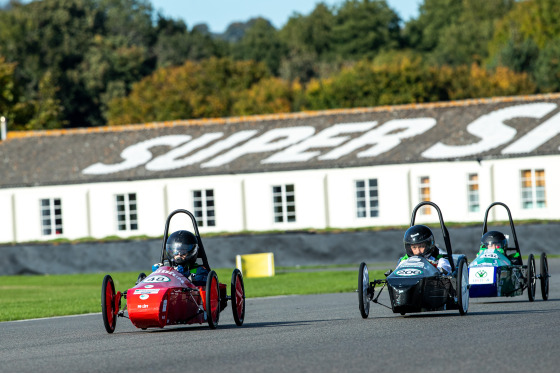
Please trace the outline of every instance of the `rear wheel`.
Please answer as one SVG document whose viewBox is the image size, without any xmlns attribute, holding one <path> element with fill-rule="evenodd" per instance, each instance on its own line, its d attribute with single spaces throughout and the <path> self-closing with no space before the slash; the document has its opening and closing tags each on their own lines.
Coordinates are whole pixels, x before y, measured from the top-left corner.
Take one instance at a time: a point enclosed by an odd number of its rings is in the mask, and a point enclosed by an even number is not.
<svg viewBox="0 0 560 374">
<path fill-rule="evenodd" d="M 217 327 L 219 319 L 219 305 L 220 301 L 219 294 L 219 286 L 217 274 L 214 270 L 211 270 L 208 276 L 206 284 L 206 302 L 205 309 L 207 317 L 207 321 L 210 328 L 214 329 Z"/>
<path fill-rule="evenodd" d="M 370 299 L 368 291 L 370 282 L 369 281 L 369 275 L 366 263 L 361 262 L 359 269 L 358 289 L 359 299 L 359 308 L 362 318 L 367 319 L 369 314 Z"/>
<path fill-rule="evenodd" d="M 457 276 L 457 301 L 459 309 L 460 315 L 464 315 L 467 314 L 469 305 L 469 298 L 468 275 L 468 268 L 467 263 L 465 258 L 461 258 L 458 264 L 457 269 L 458 269 Z"/>
<path fill-rule="evenodd" d="M 103 320 L 105 328 L 108 333 L 113 333 L 115 329 L 118 309 L 116 311 L 115 304 L 115 290 L 114 283 L 110 275 L 106 275 L 103 280 L 101 294 L 101 303 Z"/>
<path fill-rule="evenodd" d="M 527 285 L 528 297 L 531 302 L 535 300 L 536 282 L 536 269 L 535 260 L 533 254 L 530 254 L 528 259 L 527 270 Z"/>
<path fill-rule="evenodd" d="M 540 279 L 541 291 L 543 300 L 548 300 L 549 288 L 549 279 L 548 264 L 547 257 L 546 253 L 543 252 L 541 255 L 540 262 Z"/>
<path fill-rule="evenodd" d="M 235 322 L 237 326 L 241 326 L 243 324 L 245 312 L 245 296 L 243 278 L 240 269 L 235 269 L 232 274 L 231 285 L 231 300 L 233 316 Z"/>
</svg>

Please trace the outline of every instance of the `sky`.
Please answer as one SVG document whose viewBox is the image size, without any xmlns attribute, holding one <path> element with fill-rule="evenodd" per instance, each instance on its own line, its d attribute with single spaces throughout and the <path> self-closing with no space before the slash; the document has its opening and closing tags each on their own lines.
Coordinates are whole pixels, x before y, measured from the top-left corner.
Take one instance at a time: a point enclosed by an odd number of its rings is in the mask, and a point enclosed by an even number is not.
<svg viewBox="0 0 560 374">
<path fill-rule="evenodd" d="M 343 4 L 344 0 L 150 0 L 154 9 L 162 13 L 165 17 L 183 20 L 189 29 L 198 24 L 206 23 L 212 33 L 223 33 L 232 22 L 245 22 L 252 18 L 261 17 L 267 19 L 278 29 L 282 28 L 294 12 L 304 15 L 310 14 L 318 3 L 322 2 L 330 6 Z M 396 11 L 404 21 L 417 17 L 419 6 L 424 0 L 387 0 L 389 7 Z"/>
</svg>

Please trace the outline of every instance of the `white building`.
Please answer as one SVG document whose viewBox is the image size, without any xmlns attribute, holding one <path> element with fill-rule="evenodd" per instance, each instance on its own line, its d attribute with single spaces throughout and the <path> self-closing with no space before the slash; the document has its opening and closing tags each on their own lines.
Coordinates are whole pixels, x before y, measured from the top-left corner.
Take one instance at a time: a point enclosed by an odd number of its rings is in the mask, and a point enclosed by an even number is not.
<svg viewBox="0 0 560 374">
<path fill-rule="evenodd" d="M 560 130 L 560 94 L 427 104 L 297 113 L 292 114 L 158 123 L 121 127 L 32 132 L 8 132 L 7 139 L 0 142 L 0 243 L 26 242 L 59 238 L 161 236 L 168 213 L 177 208 L 188 208 L 198 217 L 200 233 L 313 229 L 408 225 L 413 207 L 422 200 L 431 200 L 440 207 L 446 222 L 480 222 L 487 206 L 495 200 L 509 205 L 515 219 L 560 219 Z M 438 217 L 429 209 L 417 215 L 417 222 L 436 222 Z M 492 220 L 507 220 L 506 212 L 494 208 Z"/>
</svg>

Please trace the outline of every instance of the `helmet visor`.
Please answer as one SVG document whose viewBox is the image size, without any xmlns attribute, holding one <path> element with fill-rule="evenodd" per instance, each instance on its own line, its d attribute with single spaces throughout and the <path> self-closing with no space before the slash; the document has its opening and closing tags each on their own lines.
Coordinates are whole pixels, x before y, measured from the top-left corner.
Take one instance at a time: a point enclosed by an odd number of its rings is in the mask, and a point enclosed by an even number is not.
<svg viewBox="0 0 560 374">
<path fill-rule="evenodd" d="M 405 242 L 405 247 L 408 254 L 412 256 L 422 256 L 426 255 L 430 248 L 431 239 L 430 241 L 429 239 L 419 242 L 411 243 Z"/>
<path fill-rule="evenodd" d="M 172 261 L 179 265 L 184 265 L 190 262 L 196 258 L 198 250 L 198 244 L 183 244 L 179 246 L 167 245 L 167 249 L 168 258 Z"/>
<path fill-rule="evenodd" d="M 499 249 L 504 250 L 507 246 L 507 245 L 505 240 L 488 240 L 483 242 L 482 243 L 482 248 L 485 249 Z"/>
</svg>

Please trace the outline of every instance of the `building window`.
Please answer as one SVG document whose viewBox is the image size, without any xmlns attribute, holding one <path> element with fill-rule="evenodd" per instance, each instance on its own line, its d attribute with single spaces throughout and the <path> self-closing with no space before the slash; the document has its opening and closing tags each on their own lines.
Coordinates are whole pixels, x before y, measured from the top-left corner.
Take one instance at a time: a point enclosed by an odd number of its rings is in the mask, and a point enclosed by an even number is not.
<svg viewBox="0 0 560 374">
<path fill-rule="evenodd" d="M 196 219 L 198 226 L 216 226 L 215 212 L 214 191 L 211 189 L 207 189 L 205 190 L 194 190 L 193 195 L 194 215 Z"/>
<path fill-rule="evenodd" d="M 273 200 L 274 222 L 296 222 L 295 197 L 295 192 L 294 185 L 282 185 L 280 186 L 272 186 L 273 196 Z"/>
<path fill-rule="evenodd" d="M 43 236 L 54 236 L 63 234 L 62 212 L 61 207 L 61 198 L 54 198 L 50 199 L 40 199 L 41 221 L 41 228 Z"/>
<path fill-rule="evenodd" d="M 117 227 L 118 231 L 133 231 L 138 230 L 137 200 L 135 193 L 128 193 L 128 194 L 115 195 L 116 201 L 117 223 Z"/>
<path fill-rule="evenodd" d="M 545 180 L 545 173 L 543 169 L 537 170 L 532 169 L 530 170 L 521 170 L 521 195 L 522 207 L 523 209 L 542 208 L 546 207 Z"/>
<path fill-rule="evenodd" d="M 430 192 L 430 181 L 429 177 L 425 176 L 419 178 L 419 198 L 420 202 L 427 201 L 431 201 Z M 431 206 L 423 206 L 420 211 L 420 214 L 427 215 L 431 214 Z"/>
<path fill-rule="evenodd" d="M 378 188 L 377 179 L 370 179 L 368 180 L 359 180 L 355 181 L 356 199 L 356 218 L 379 217 L 379 205 Z"/>
<path fill-rule="evenodd" d="M 478 174 L 474 173 L 468 175 L 468 182 L 467 186 L 468 188 L 467 192 L 468 204 L 468 212 L 477 212 L 480 210 L 479 197 L 479 187 Z"/>
</svg>

